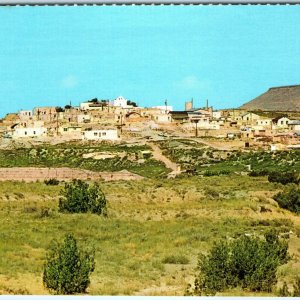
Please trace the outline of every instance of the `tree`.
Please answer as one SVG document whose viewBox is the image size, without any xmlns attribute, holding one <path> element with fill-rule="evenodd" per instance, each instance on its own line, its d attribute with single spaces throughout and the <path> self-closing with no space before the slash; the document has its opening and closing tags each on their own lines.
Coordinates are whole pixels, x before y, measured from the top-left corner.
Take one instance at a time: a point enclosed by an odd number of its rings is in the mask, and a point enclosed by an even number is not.
<svg viewBox="0 0 300 300">
<path fill-rule="evenodd" d="M 73 235 L 68 234 L 65 237 L 63 244 L 59 244 L 57 241 L 53 241 L 50 250 L 47 254 L 43 275 L 43 282 L 46 288 L 57 294 L 67 294 L 84 293 L 89 285 L 90 283 L 90 274 L 94 271 L 95 265 L 94 256 L 93 252 L 88 252 L 80 251 L 77 246 L 77 243 Z"/>
<path fill-rule="evenodd" d="M 107 202 L 104 194 L 97 183 L 90 185 L 87 183 L 80 180 L 74 180 L 70 183 L 66 183 L 64 188 L 61 192 L 61 196 L 59 200 L 59 212 L 80 213 L 85 213 L 90 212 L 92 213 L 106 216 L 107 212 L 106 208 Z"/>
<path fill-rule="evenodd" d="M 291 184 L 282 192 L 280 192 L 273 197 L 274 200 L 278 203 L 281 208 L 287 209 L 295 213 L 300 213 L 300 189 L 297 185 L 293 184 Z"/>
<path fill-rule="evenodd" d="M 64 109 L 61 107 L 56 107 L 55 109 L 57 113 L 62 112 L 64 112 Z"/>
<path fill-rule="evenodd" d="M 137 106 L 136 102 L 129 100 L 127 101 L 127 105 L 132 105 L 133 107 L 137 107 Z"/>
<path fill-rule="evenodd" d="M 94 103 L 98 103 L 98 99 L 96 98 L 94 98 L 90 100 L 87 102 Z"/>
<path fill-rule="evenodd" d="M 243 236 L 231 242 L 220 242 L 215 244 L 208 255 L 201 255 L 198 263 L 199 273 L 195 281 L 195 286 L 193 294 L 200 295 L 213 295 L 217 292 L 220 292 L 230 288 L 239 287 L 253 291 L 270 291 L 273 285 L 277 282 L 276 271 L 279 266 L 287 262 L 289 257 L 287 253 L 288 245 L 285 241 L 280 241 L 275 231 L 269 231 L 263 239 L 256 237 Z"/>
</svg>

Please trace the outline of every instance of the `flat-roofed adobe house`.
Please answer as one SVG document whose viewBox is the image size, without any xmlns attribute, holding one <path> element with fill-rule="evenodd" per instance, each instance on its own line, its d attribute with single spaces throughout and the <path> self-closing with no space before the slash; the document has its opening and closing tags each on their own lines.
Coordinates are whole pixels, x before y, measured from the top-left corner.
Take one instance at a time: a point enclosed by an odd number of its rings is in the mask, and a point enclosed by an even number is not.
<svg viewBox="0 0 300 300">
<path fill-rule="evenodd" d="M 20 110 L 18 114 L 19 117 L 21 121 L 24 121 L 31 120 L 33 116 L 33 111 L 31 110 Z"/>
<path fill-rule="evenodd" d="M 288 123 L 289 125 L 290 119 L 288 117 L 284 116 L 279 116 L 281 117 L 274 118 L 272 121 L 274 125 L 278 128 L 288 128 Z"/>
<path fill-rule="evenodd" d="M 300 120 L 290 120 L 288 124 L 289 129 L 293 131 L 297 131 L 297 132 L 299 131 L 300 133 Z"/>
<path fill-rule="evenodd" d="M 58 128 L 58 132 L 62 135 L 68 135 L 76 133 L 79 133 L 80 138 L 81 136 L 81 131 L 82 127 L 80 126 L 70 125 L 66 124 L 66 125 L 61 126 Z"/>
<path fill-rule="evenodd" d="M 189 117 L 188 116 L 188 112 L 186 111 L 171 111 L 170 114 L 173 122 L 179 123 L 183 123 L 188 122 Z"/>
<path fill-rule="evenodd" d="M 82 139 L 85 140 L 89 140 L 100 141 L 104 140 L 109 141 L 114 141 L 119 140 L 118 131 L 115 129 L 103 129 L 101 130 L 90 130 L 82 132 Z"/>
<path fill-rule="evenodd" d="M 55 121 L 58 117 L 59 112 L 59 108 L 57 107 L 38 107 L 34 108 L 34 115 L 36 119 L 36 120 L 41 121 L 48 122 Z"/>
<path fill-rule="evenodd" d="M 272 119 L 270 118 L 263 118 L 261 117 L 260 119 L 256 120 L 256 124 L 255 125 L 259 126 L 257 127 L 267 128 L 271 128 L 272 124 Z"/>
<path fill-rule="evenodd" d="M 47 132 L 47 128 L 43 127 L 28 127 L 26 128 L 15 128 L 13 132 L 12 137 L 15 139 L 22 138 L 37 137 L 46 136 Z"/>
<path fill-rule="evenodd" d="M 158 113 L 153 115 L 152 116 L 152 120 L 153 120 L 157 123 L 170 123 L 172 120 L 172 118 L 170 114 L 165 114 L 167 113 L 161 114 L 163 113 Z"/>
<path fill-rule="evenodd" d="M 80 110 L 84 111 L 89 110 L 99 110 L 101 111 L 108 110 L 110 105 L 108 100 L 99 100 L 96 98 L 80 103 Z"/>
<path fill-rule="evenodd" d="M 248 112 L 246 113 L 241 116 L 240 116 L 242 124 L 245 125 L 256 125 L 257 120 L 260 120 L 261 118 L 262 117 L 257 114 L 252 112 Z"/>
</svg>

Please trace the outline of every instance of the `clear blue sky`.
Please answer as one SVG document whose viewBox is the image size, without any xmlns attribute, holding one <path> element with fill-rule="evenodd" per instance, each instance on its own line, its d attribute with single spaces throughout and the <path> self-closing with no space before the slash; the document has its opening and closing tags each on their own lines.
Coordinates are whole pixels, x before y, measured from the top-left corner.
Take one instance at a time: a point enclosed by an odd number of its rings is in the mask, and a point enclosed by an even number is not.
<svg viewBox="0 0 300 300">
<path fill-rule="evenodd" d="M 96 97 L 103 99 L 112 99 L 120 95 L 137 102 L 142 106 L 163 105 L 165 99 L 177 109 L 183 109 L 183 102 L 193 97 L 196 106 L 204 106 L 207 98 L 215 108 L 236 107 L 252 99 L 272 86 L 296 84 L 300 84 L 300 6 L 158 6 L 113 7 L 0 7 L 0 117 L 9 112 L 40 106 L 74 104 Z"/>
</svg>

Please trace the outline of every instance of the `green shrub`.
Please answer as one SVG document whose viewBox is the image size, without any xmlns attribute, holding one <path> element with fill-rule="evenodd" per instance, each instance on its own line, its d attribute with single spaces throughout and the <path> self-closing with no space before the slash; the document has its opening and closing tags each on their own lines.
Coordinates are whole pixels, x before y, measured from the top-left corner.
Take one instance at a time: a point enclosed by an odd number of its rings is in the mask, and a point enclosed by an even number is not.
<svg viewBox="0 0 300 300">
<path fill-rule="evenodd" d="M 58 185 L 59 184 L 59 180 L 55 179 L 56 178 L 52 178 L 48 180 L 44 180 L 44 183 L 47 185 Z"/>
<path fill-rule="evenodd" d="M 172 256 L 168 256 L 163 259 L 162 263 L 167 264 L 187 264 L 189 263 L 189 259 L 186 257 L 182 255 L 170 255 Z"/>
<path fill-rule="evenodd" d="M 296 213 L 300 213 L 300 189 L 298 186 L 294 185 L 290 185 L 290 186 L 286 188 L 283 192 L 280 192 L 273 197 L 274 200 L 278 203 L 281 208 L 287 209 L 291 211 Z"/>
<path fill-rule="evenodd" d="M 65 187 L 61 192 L 61 196 L 59 200 L 59 212 L 80 213 L 84 213 L 89 212 L 97 214 L 107 215 L 106 207 L 107 203 L 106 199 L 104 194 L 97 183 L 90 185 L 87 183 L 80 180 L 74 180 L 70 183 L 65 183 Z"/>
<path fill-rule="evenodd" d="M 44 266 L 43 278 L 43 282 L 46 288 L 47 288 L 52 292 L 58 294 L 67 294 L 84 293 L 90 283 L 89 275 L 94 271 L 95 264 L 93 253 L 83 252 L 78 249 L 76 239 L 71 235 L 66 235 L 63 245 L 56 242 L 58 241 L 53 241 L 51 248 L 47 255 L 46 262 Z"/>
<path fill-rule="evenodd" d="M 288 246 L 287 242 L 279 240 L 277 233 L 271 231 L 266 234 L 264 239 L 254 238 L 256 237 L 243 236 L 231 242 L 220 242 L 215 244 L 208 255 L 200 255 L 198 266 L 200 272 L 195 281 L 195 287 L 192 294 L 201 295 L 213 295 L 218 292 L 231 288 L 239 287 L 253 291 L 270 291 L 273 285 L 277 282 L 276 273 L 278 267 L 287 262 L 288 258 L 287 250 Z"/>
<path fill-rule="evenodd" d="M 285 185 L 291 183 L 295 183 L 295 184 L 299 183 L 299 176 L 297 173 L 293 172 L 271 172 L 268 177 L 268 181 L 271 182 L 275 182 L 280 183 Z"/>
<path fill-rule="evenodd" d="M 266 170 L 252 170 L 249 174 L 249 176 L 254 177 L 266 176 L 270 173 Z"/>
</svg>

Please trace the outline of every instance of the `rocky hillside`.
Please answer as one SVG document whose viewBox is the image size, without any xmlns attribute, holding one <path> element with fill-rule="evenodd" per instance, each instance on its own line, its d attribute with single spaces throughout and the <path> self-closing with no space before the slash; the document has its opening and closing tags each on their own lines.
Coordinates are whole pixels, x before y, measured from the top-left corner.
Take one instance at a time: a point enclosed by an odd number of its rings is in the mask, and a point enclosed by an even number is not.
<svg viewBox="0 0 300 300">
<path fill-rule="evenodd" d="M 271 88 L 266 92 L 254 99 L 248 102 L 240 107 L 242 109 L 252 110 L 275 111 L 300 111 L 300 85 L 294 85 L 290 86 L 275 87 Z"/>
</svg>

